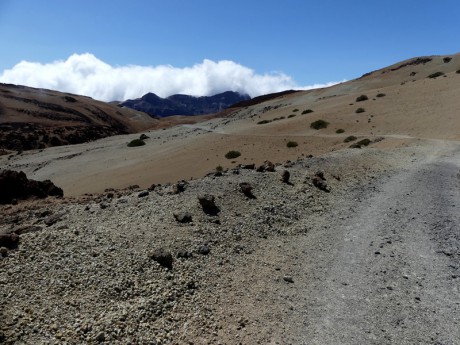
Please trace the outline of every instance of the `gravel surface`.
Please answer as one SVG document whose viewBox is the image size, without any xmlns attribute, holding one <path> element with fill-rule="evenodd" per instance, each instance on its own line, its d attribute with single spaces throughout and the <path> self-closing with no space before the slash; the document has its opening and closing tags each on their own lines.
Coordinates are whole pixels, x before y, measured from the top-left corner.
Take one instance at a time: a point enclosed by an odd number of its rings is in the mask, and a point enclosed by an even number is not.
<svg viewBox="0 0 460 345">
<path fill-rule="evenodd" d="M 458 196 L 457 174 L 460 164 L 457 144 L 430 141 L 419 146 L 383 151 L 372 148 L 344 150 L 315 158 L 307 158 L 277 166 L 274 172 L 236 169 L 177 185 L 158 186 L 146 193 L 142 190 L 109 190 L 102 194 L 69 199 L 26 202 L 1 207 L 0 233 L 20 233 L 19 248 L 0 250 L 0 339 L 7 344 L 267 344 L 456 344 L 460 343 L 458 277 L 459 273 Z M 312 182 L 323 173 L 327 188 L 319 189 Z M 250 184 L 252 196 L 242 192 L 241 183 Z M 284 171 L 289 171 L 289 180 L 285 181 Z M 200 201 L 207 195 L 206 207 Z"/>
</svg>

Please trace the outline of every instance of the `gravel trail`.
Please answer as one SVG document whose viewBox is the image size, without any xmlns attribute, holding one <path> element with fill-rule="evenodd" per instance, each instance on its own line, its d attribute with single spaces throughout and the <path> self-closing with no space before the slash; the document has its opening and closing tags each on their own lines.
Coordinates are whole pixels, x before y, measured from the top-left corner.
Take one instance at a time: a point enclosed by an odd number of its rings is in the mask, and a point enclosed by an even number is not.
<svg viewBox="0 0 460 345">
<path fill-rule="evenodd" d="M 460 204 L 460 198 L 457 174 L 460 166 L 459 152 L 455 145 L 437 142 L 436 148 L 447 151 L 430 152 L 424 159 L 408 161 L 402 170 L 356 197 L 354 205 L 342 203 L 342 207 L 336 207 L 328 239 L 326 234 L 310 248 L 308 276 L 315 279 L 306 279 L 305 296 L 304 326 L 298 339 L 309 344 L 460 344 L 460 293 L 458 289 L 460 236 L 458 208 Z"/>
</svg>

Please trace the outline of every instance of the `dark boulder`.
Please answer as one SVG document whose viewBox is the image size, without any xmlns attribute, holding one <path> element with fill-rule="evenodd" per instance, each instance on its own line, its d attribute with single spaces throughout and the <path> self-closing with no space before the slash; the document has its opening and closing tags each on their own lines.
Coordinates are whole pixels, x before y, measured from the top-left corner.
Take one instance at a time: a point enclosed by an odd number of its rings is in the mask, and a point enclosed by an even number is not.
<svg viewBox="0 0 460 345">
<path fill-rule="evenodd" d="M 29 180 L 24 172 L 20 171 L 20 172 L 9 170 L 4 170 L 0 172 L 0 204 L 11 204 L 15 199 L 24 200 L 34 197 L 39 198 L 45 198 L 49 196 L 63 197 L 63 190 L 55 185 L 49 180 L 41 181 Z"/>
<path fill-rule="evenodd" d="M 150 258 L 159 263 L 160 265 L 169 269 L 172 269 L 173 262 L 173 258 L 171 253 L 162 248 L 159 248 L 150 254 Z"/>
<path fill-rule="evenodd" d="M 213 195 L 207 194 L 202 194 L 198 195 L 198 200 L 204 212 L 209 215 L 217 215 L 220 211 L 220 210 L 215 203 L 215 198 Z"/>
<path fill-rule="evenodd" d="M 18 244 L 19 240 L 19 235 L 18 235 L 14 233 L 8 233 L 6 234 L 0 234 L 0 247 L 5 247 L 11 249 L 16 248 Z"/>
</svg>

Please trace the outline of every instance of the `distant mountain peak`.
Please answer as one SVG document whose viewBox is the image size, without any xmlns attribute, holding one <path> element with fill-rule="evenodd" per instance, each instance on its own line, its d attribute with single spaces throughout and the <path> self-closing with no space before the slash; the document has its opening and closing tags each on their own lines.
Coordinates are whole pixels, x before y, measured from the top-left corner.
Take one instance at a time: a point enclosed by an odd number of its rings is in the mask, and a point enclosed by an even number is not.
<svg viewBox="0 0 460 345">
<path fill-rule="evenodd" d="M 246 94 L 241 94 L 234 91 L 227 91 L 211 96 L 194 96 L 182 94 L 178 94 L 172 95 L 166 98 L 162 98 L 153 93 L 148 93 L 140 98 L 123 102 L 119 105 L 126 107 L 145 112 L 152 116 L 159 117 L 163 117 L 175 115 L 186 115 L 190 116 L 216 113 L 230 107 L 236 103 L 249 100 L 250 96 Z"/>
</svg>

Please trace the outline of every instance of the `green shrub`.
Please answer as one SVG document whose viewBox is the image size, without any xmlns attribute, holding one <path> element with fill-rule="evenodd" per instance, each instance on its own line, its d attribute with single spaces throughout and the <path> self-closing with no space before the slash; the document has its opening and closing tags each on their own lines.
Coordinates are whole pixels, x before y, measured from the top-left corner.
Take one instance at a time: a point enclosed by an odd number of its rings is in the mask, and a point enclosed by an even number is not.
<svg viewBox="0 0 460 345">
<path fill-rule="evenodd" d="M 384 97 L 387 95 L 383 93 L 379 93 L 375 96 L 378 97 Z"/>
<path fill-rule="evenodd" d="M 302 111 L 301 115 L 302 113 L 302 115 L 310 113 L 314 112 L 313 111 L 312 109 L 307 109 L 303 111 Z"/>
<path fill-rule="evenodd" d="M 365 112 L 365 109 L 363 108 L 359 108 L 354 112 L 358 113 L 362 113 Z"/>
<path fill-rule="evenodd" d="M 443 59 L 444 64 L 445 63 L 449 63 L 452 59 L 451 57 L 446 57 L 444 58 Z"/>
<path fill-rule="evenodd" d="M 323 128 L 327 128 L 329 124 L 329 122 L 322 120 L 317 120 L 313 122 L 310 125 L 311 128 L 318 130 Z"/>
<path fill-rule="evenodd" d="M 442 72 L 436 72 L 434 73 L 429 75 L 428 78 L 436 78 L 445 74 Z"/>
<path fill-rule="evenodd" d="M 273 122 L 270 120 L 262 120 L 256 123 L 259 124 L 265 124 Z"/>
<path fill-rule="evenodd" d="M 338 134 L 344 133 L 346 131 L 343 129 L 337 129 L 336 132 Z"/>
<path fill-rule="evenodd" d="M 368 146 L 371 142 L 370 140 L 366 138 L 367 139 L 363 139 L 359 141 L 358 142 L 351 145 L 350 148 L 362 148 L 364 146 Z"/>
<path fill-rule="evenodd" d="M 366 95 L 362 95 L 356 98 L 356 102 L 359 102 L 368 100 L 368 97 Z"/>
<path fill-rule="evenodd" d="M 298 143 L 294 141 L 291 141 L 287 142 L 286 146 L 289 148 L 297 147 L 298 145 Z"/>
<path fill-rule="evenodd" d="M 292 114 L 287 117 L 290 118 L 296 117 L 296 114 Z"/>
<path fill-rule="evenodd" d="M 219 165 L 220 166 L 218 166 L 215 168 L 216 172 L 222 172 L 223 171 L 223 167 Z"/>
<path fill-rule="evenodd" d="M 460 69 L 455 72 L 458 74 L 460 74 Z"/>
<path fill-rule="evenodd" d="M 225 154 L 225 158 L 229 159 L 233 159 L 238 157 L 242 155 L 241 154 L 239 151 L 232 150 L 230 151 Z"/>
<path fill-rule="evenodd" d="M 294 112 L 298 112 L 300 110 L 296 108 L 297 109 L 291 110 Z"/>
<path fill-rule="evenodd" d="M 126 145 L 129 147 L 136 147 L 145 145 L 145 142 L 143 140 L 139 139 L 135 139 L 133 140 Z"/>
<path fill-rule="evenodd" d="M 346 143 L 350 142 L 353 141 L 354 141 L 358 138 L 352 135 L 347 137 L 344 139 L 345 144 Z"/>
</svg>

